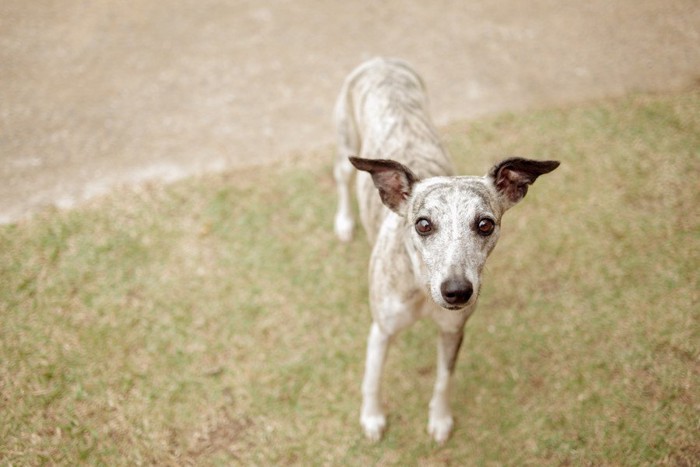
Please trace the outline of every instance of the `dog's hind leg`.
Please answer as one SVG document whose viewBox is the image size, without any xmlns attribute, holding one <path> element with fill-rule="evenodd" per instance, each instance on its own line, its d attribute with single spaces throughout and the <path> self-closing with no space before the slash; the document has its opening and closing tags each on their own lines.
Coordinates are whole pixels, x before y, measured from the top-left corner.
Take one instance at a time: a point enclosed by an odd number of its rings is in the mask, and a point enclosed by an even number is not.
<svg viewBox="0 0 700 467">
<path fill-rule="evenodd" d="M 453 418 L 451 412 L 449 398 L 452 376 L 463 337 L 463 332 L 460 330 L 456 332 L 440 332 L 438 347 L 437 373 L 434 391 L 430 404 L 428 431 L 439 444 L 444 443 L 449 438 L 453 425 Z"/>
<path fill-rule="evenodd" d="M 341 158 L 339 155 L 334 169 L 338 199 L 338 204 L 334 222 L 334 229 L 337 237 L 342 241 L 347 242 L 353 239 L 354 221 L 353 217 L 350 186 L 352 181 L 355 170 L 347 158 Z"/>
<path fill-rule="evenodd" d="M 350 187 L 356 170 L 349 161 L 347 157 L 359 155 L 360 147 L 359 137 L 351 110 L 349 106 L 349 97 L 346 85 L 342 91 L 337 102 L 334 114 L 337 131 L 337 155 L 334 170 L 334 174 L 338 196 L 338 205 L 335 217 L 334 228 L 337 237 L 342 241 L 350 241 L 353 235 L 354 223 L 352 208 Z"/>
</svg>

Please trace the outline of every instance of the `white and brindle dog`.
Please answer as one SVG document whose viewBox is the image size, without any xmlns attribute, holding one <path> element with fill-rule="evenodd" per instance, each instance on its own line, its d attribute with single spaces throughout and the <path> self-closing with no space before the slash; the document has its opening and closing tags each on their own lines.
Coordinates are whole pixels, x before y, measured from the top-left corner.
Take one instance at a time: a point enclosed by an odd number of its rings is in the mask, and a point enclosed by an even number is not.
<svg viewBox="0 0 700 467">
<path fill-rule="evenodd" d="M 336 105 L 335 116 L 338 132 L 338 157 L 334 170 L 339 198 L 338 210 L 335 219 L 335 232 L 343 242 L 351 239 L 354 225 L 350 197 L 350 183 L 356 168 L 360 170 L 357 177 L 357 192 L 361 220 L 373 249 L 369 268 L 370 304 L 373 319 L 368 340 L 365 374 L 362 385 L 361 423 L 368 438 L 379 441 L 387 424 L 380 399 L 380 379 L 389 344 L 398 333 L 422 317 L 431 317 L 439 328 L 437 375 L 429 410 L 428 431 L 439 444 L 449 439 L 454 420 L 449 406 L 449 389 L 466 321 L 475 310 L 481 286 L 481 275 L 487 258 L 497 243 L 503 213 L 521 200 L 538 176 L 552 171 L 560 164 L 556 161 L 537 161 L 511 157 L 497 164 L 484 176 L 455 176 L 450 156 L 442 146 L 429 114 L 425 87 L 420 77 L 403 61 L 379 58 L 363 63 L 347 77 Z"/>
</svg>

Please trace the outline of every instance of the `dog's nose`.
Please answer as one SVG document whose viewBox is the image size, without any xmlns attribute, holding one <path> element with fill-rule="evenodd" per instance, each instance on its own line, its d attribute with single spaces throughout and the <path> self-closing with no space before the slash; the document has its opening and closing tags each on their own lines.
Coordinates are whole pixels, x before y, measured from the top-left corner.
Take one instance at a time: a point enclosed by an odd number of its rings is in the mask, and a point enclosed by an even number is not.
<svg viewBox="0 0 700 467">
<path fill-rule="evenodd" d="M 461 306 L 467 303 L 473 294 L 473 286 L 470 281 L 463 279 L 451 279 L 442 283 L 441 288 L 442 298 L 450 305 Z"/>
</svg>

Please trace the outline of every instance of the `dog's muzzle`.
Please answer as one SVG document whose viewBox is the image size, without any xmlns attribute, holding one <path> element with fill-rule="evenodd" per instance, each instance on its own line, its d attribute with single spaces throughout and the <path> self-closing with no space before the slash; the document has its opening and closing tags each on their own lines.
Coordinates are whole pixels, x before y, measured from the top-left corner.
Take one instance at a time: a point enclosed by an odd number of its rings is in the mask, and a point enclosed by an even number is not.
<svg viewBox="0 0 700 467">
<path fill-rule="evenodd" d="M 473 294 L 473 286 L 471 282 L 465 279 L 449 279 L 441 284 L 440 290 L 443 300 L 448 304 L 449 308 L 459 308 L 467 304 Z"/>
</svg>

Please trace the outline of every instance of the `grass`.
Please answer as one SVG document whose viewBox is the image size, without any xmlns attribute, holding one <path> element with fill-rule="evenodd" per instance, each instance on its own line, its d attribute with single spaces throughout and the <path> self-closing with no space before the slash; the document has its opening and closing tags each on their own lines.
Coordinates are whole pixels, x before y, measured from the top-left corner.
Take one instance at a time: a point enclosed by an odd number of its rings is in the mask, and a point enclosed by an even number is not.
<svg viewBox="0 0 700 467">
<path fill-rule="evenodd" d="M 523 203 L 505 216 L 503 236 L 489 263 L 480 308 L 468 324 L 453 393 L 457 430 L 444 448 L 433 445 L 426 433 L 427 407 L 434 376 L 434 327 L 425 321 L 403 334 L 390 353 L 385 381 L 390 426 L 384 441 L 374 445 L 365 441 L 357 424 L 365 339 L 369 324 L 366 277 L 369 248 L 362 236 L 349 245 L 339 244 L 332 236 L 334 190 L 331 174 L 332 149 L 296 159 L 282 167 L 249 170 L 121 191 L 69 212 L 47 211 L 31 221 L 0 227 L 0 464 L 23 464 L 332 465 L 540 465 L 544 464 L 693 465 L 700 463 L 700 341 L 698 268 L 700 264 L 700 90 L 671 95 L 641 95 L 561 109 L 544 110 L 453 124 L 442 132 L 463 173 L 482 173 L 503 155 L 561 159 L 561 168 L 537 182 Z"/>
</svg>

